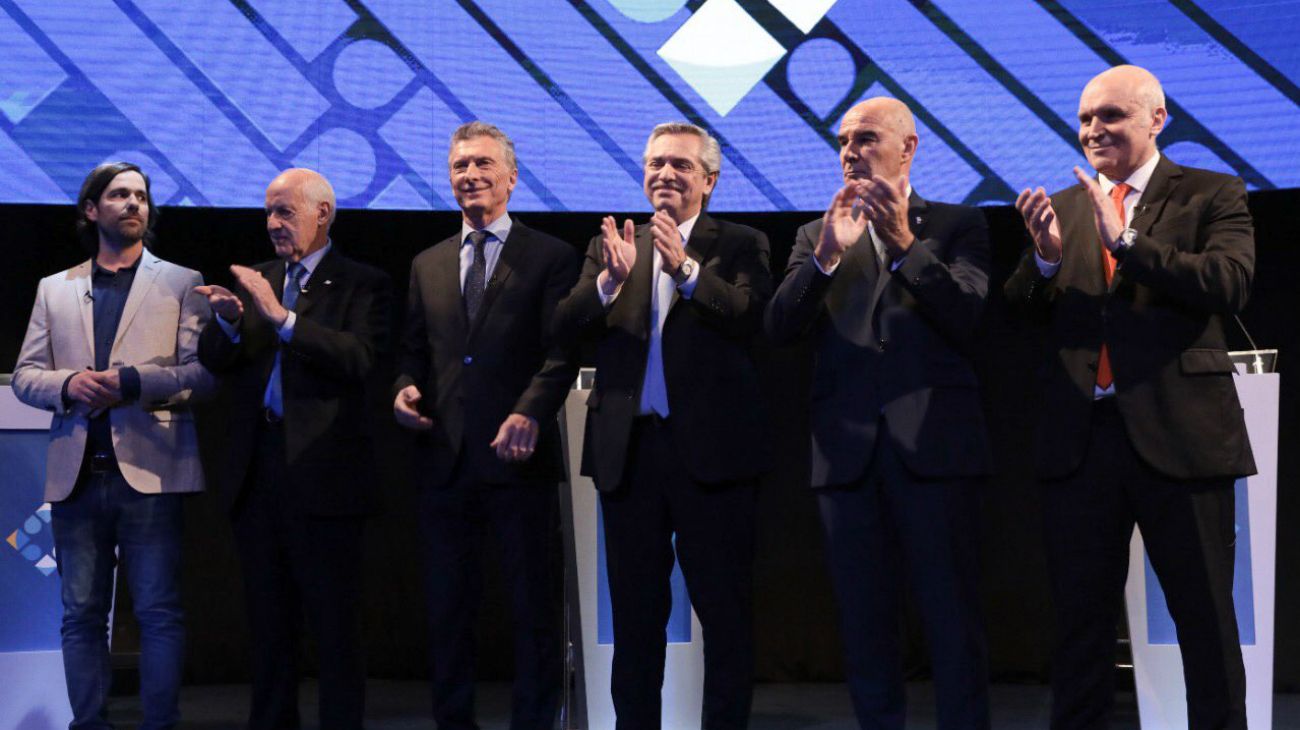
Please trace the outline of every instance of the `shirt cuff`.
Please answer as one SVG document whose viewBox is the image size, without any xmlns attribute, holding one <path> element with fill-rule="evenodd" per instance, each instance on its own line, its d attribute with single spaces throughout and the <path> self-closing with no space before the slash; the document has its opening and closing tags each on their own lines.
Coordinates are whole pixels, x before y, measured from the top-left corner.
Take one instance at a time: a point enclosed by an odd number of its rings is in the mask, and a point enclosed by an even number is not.
<svg viewBox="0 0 1300 730">
<path fill-rule="evenodd" d="M 898 270 L 903 264 L 907 257 L 906 253 L 892 261 L 890 265 L 890 269 L 891 273 Z"/>
<path fill-rule="evenodd" d="M 239 320 L 233 323 L 227 321 L 219 315 L 215 315 L 215 319 L 218 325 L 234 344 L 240 342 Z"/>
<path fill-rule="evenodd" d="M 598 278 L 596 288 L 598 297 L 603 307 L 608 308 L 618 296 L 621 291 L 622 285 L 619 285 L 612 294 L 606 295 Z"/>
<path fill-rule="evenodd" d="M 293 311 L 289 311 L 284 322 L 277 330 L 278 335 L 282 342 L 289 342 L 293 336 L 296 319 L 296 315 Z"/>
<path fill-rule="evenodd" d="M 691 299 L 694 291 L 697 285 L 700 273 L 700 267 L 697 261 L 696 265 L 692 267 L 692 271 L 686 281 L 677 286 L 679 294 L 684 298 Z"/>
<path fill-rule="evenodd" d="M 1061 261 L 1050 263 L 1041 258 L 1035 250 L 1034 258 L 1040 273 L 1043 277 L 1049 279 L 1054 277 L 1058 272 L 1061 265 Z"/>
<path fill-rule="evenodd" d="M 141 380 L 137 369 L 132 366 L 119 368 L 120 389 L 123 401 L 132 402 L 139 399 L 141 391 Z"/>
<path fill-rule="evenodd" d="M 824 268 L 816 255 L 812 255 L 811 257 L 818 271 L 824 275 L 829 276 L 833 274 L 837 269 L 841 262 L 842 261 L 837 261 L 834 265 L 828 268 Z"/>
</svg>

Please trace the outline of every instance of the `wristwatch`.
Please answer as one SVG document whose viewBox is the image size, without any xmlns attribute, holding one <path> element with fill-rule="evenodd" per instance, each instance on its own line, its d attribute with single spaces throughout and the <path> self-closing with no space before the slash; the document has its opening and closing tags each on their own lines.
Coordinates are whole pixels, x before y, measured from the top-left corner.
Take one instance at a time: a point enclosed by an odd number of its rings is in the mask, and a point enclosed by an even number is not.
<svg viewBox="0 0 1300 730">
<path fill-rule="evenodd" d="M 690 279 L 696 268 L 696 262 L 688 256 L 671 276 L 676 286 L 680 286 L 684 284 Z"/>
<path fill-rule="evenodd" d="M 1129 227 L 1122 230 L 1116 241 L 1115 252 L 1125 251 L 1134 244 L 1137 234 L 1135 229 Z"/>
</svg>

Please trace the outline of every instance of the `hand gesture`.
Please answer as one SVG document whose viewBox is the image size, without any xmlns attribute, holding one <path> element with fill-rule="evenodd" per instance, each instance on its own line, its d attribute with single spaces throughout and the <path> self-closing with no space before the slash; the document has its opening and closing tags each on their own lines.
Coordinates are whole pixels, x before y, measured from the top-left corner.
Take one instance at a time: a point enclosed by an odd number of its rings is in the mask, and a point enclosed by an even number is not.
<svg viewBox="0 0 1300 730">
<path fill-rule="evenodd" d="M 602 247 L 605 264 L 605 269 L 600 275 L 598 284 L 607 295 L 613 294 L 628 278 L 636 260 L 635 234 L 634 225 L 630 219 L 625 219 L 621 236 L 613 216 L 606 216 L 602 221 Z"/>
<path fill-rule="evenodd" d="M 532 417 L 517 413 L 512 413 L 502 422 L 496 437 L 490 445 L 501 460 L 509 462 L 523 461 L 531 457 L 534 452 L 538 438 L 539 428 L 537 421 Z"/>
<path fill-rule="evenodd" d="M 270 284 L 262 274 L 248 267 L 233 264 L 230 269 L 240 287 L 244 289 L 250 296 L 255 307 L 261 315 L 277 328 L 282 326 L 287 318 L 288 312 L 275 294 Z"/>
<path fill-rule="evenodd" d="M 908 203 L 906 178 L 901 178 L 894 184 L 877 175 L 865 180 L 857 181 L 857 191 L 867 216 L 888 253 L 895 258 L 905 255 L 915 239 L 907 223 Z"/>
<path fill-rule="evenodd" d="M 814 249 L 814 254 L 823 269 L 830 269 L 837 266 L 843 254 L 858 241 L 867 227 L 868 219 L 860 204 L 856 187 L 852 185 L 845 185 L 835 194 L 828 209 L 823 216 L 823 223 L 821 235 Z"/>
<path fill-rule="evenodd" d="M 98 411 L 115 406 L 121 402 L 121 394 L 120 377 L 117 370 L 99 372 L 91 370 L 86 370 L 73 375 L 68 385 L 68 397 L 74 401 L 88 406 L 91 411 Z"/>
<path fill-rule="evenodd" d="M 1124 227 L 1123 222 L 1120 218 L 1111 199 L 1101 189 L 1099 183 L 1076 166 L 1073 170 L 1076 177 L 1085 188 L 1092 203 L 1096 227 L 1102 241 L 1109 250 L 1114 251 Z"/>
<path fill-rule="evenodd" d="M 205 285 L 195 287 L 195 291 L 208 299 L 213 312 L 229 323 L 234 323 L 242 317 L 243 311 L 243 304 L 234 293 L 223 287 L 216 285 Z"/>
<path fill-rule="evenodd" d="M 669 275 L 676 274 L 685 260 L 686 256 L 680 230 L 672 217 L 664 210 L 657 210 L 651 220 L 652 240 L 655 248 L 660 254 L 662 262 L 662 270 Z"/>
<path fill-rule="evenodd" d="M 1015 203 L 1015 208 L 1019 211 L 1032 238 L 1037 254 L 1043 261 L 1053 264 L 1060 262 L 1062 253 L 1062 243 L 1058 220 L 1054 211 L 1050 198 L 1041 186 L 1035 190 L 1027 188 L 1020 193 Z"/>
<path fill-rule="evenodd" d="M 395 418 L 400 425 L 411 430 L 424 431 L 432 429 L 433 423 L 432 419 L 418 412 L 418 405 L 422 397 L 416 385 L 408 385 L 400 390 L 394 400 L 393 409 Z"/>
</svg>

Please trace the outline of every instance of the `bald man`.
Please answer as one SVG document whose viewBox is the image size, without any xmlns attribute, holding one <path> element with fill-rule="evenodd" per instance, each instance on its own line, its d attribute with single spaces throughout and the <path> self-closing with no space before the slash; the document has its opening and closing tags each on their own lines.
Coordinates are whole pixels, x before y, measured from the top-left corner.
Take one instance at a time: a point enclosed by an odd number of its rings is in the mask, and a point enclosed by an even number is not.
<svg viewBox="0 0 1300 730">
<path fill-rule="evenodd" d="M 1034 242 L 1005 287 L 1007 298 L 1046 325 L 1046 357 L 1039 368 L 1045 423 L 1037 431 L 1037 467 L 1044 484 L 1046 531 L 1058 633 L 1053 671 L 1053 730 L 1104 727 L 1113 705 L 1113 661 L 1133 526 L 1138 526 L 1177 628 L 1187 690 L 1190 729 L 1245 729 L 1245 680 L 1232 597 L 1234 554 L 1234 480 L 1256 472 L 1225 344 L 1225 319 L 1245 306 L 1254 267 L 1253 227 L 1240 178 L 1178 165 L 1160 154 L 1155 141 L 1167 118 L 1163 91 L 1154 75 L 1135 66 L 1118 66 L 1089 81 L 1079 100 L 1079 140 L 1097 179 L 1075 168 L 1079 184 L 1050 196 L 1041 188 L 1023 191 L 1016 202 Z"/>
<path fill-rule="evenodd" d="M 908 177 L 919 144 L 912 116 L 904 103 L 876 97 L 850 108 L 841 122 L 838 138 L 844 183 L 822 218 L 799 229 L 785 277 L 766 312 L 767 331 L 777 341 L 812 340 L 815 360 L 811 410 L 812 482 L 820 509 L 832 579 L 838 600 L 849 687 L 861 727 L 903 729 L 905 700 L 898 635 L 901 585 L 905 578 L 914 589 L 927 635 L 936 689 L 938 728 L 988 728 L 987 662 L 977 582 L 979 489 L 991 462 L 976 377 L 967 354 L 986 300 L 989 262 L 988 228 L 975 208 L 926 201 L 911 189 Z"/>
<path fill-rule="evenodd" d="M 320 667 L 320 728 L 361 728 L 365 679 L 360 647 L 361 543 L 363 520 L 376 506 L 365 382 L 389 334 L 390 284 L 384 273 L 342 256 L 327 235 L 335 214 L 335 196 L 326 178 L 308 169 L 290 169 L 278 176 L 267 188 L 265 204 L 267 230 L 277 259 L 253 267 L 231 266 L 238 294 L 217 285 L 199 287 L 216 315 L 199 338 L 199 362 L 224 377 L 229 390 L 230 422 L 220 481 L 233 524 L 244 580 L 251 638 L 253 674 L 249 728 L 298 728 L 297 689 L 299 616 L 305 616 L 316 635 Z"/>
</svg>

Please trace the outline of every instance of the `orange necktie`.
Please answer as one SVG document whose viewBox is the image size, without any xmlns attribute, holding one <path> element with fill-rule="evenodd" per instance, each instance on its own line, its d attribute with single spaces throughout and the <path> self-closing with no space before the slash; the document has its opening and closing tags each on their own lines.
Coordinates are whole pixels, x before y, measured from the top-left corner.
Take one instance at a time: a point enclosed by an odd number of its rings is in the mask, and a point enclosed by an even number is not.
<svg viewBox="0 0 1300 730">
<path fill-rule="evenodd" d="M 1113 377 L 1109 360 L 1107 346 L 1103 340 L 1099 356 L 1096 381 L 1097 387 L 1104 390 L 1110 388 L 1113 382 Z M 1125 183 L 1118 183 L 1111 189 L 1110 196 L 1121 224 L 1125 222 L 1125 217 L 1124 199 L 1132 188 Z M 1102 253 L 1105 275 L 1105 280 L 1108 288 L 1112 281 L 1117 262 L 1103 240 L 1102 242 Z"/>
</svg>

